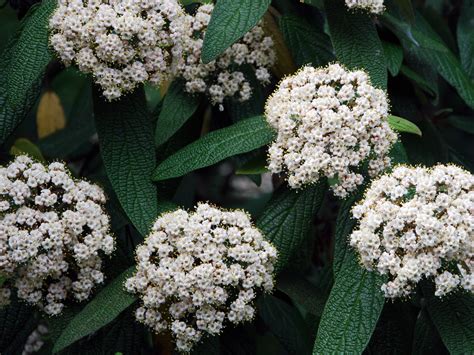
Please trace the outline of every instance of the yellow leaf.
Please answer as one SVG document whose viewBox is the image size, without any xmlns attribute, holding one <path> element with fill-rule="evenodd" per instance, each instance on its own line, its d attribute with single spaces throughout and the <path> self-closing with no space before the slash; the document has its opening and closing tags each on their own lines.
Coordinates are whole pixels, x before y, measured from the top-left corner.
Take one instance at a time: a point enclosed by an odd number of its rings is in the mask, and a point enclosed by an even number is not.
<svg viewBox="0 0 474 355">
<path fill-rule="evenodd" d="M 10 154 L 15 156 L 18 155 L 23 155 L 25 154 L 39 161 L 43 161 L 45 160 L 39 148 L 33 143 L 29 140 L 25 138 L 19 138 L 15 140 L 14 144 L 10 149 Z"/>
<path fill-rule="evenodd" d="M 46 91 L 41 98 L 38 108 L 37 113 L 37 122 L 38 136 L 40 139 L 50 135 L 64 128 L 65 126 L 65 116 L 63 108 L 59 98 L 57 94 L 52 91 Z"/>
<path fill-rule="evenodd" d="M 273 14 L 278 15 L 274 9 L 270 6 L 270 10 L 265 13 L 264 18 L 264 29 L 266 34 L 271 36 L 274 42 L 275 49 L 277 57 L 276 63 L 272 69 L 276 77 L 281 78 L 286 75 L 294 73 L 297 69 L 289 50 L 285 42 L 276 20 Z"/>
</svg>

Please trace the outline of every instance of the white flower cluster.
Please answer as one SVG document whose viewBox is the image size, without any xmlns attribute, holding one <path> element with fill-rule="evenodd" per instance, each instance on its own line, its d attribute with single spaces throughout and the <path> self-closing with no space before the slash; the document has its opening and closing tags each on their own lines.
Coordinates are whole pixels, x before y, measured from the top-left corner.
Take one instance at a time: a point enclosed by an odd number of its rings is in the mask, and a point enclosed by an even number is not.
<svg viewBox="0 0 474 355">
<path fill-rule="evenodd" d="M 403 297 L 410 294 L 418 282 L 423 278 L 433 278 L 436 285 L 435 296 L 442 296 L 459 287 L 474 293 L 474 175 L 458 167 L 440 165 L 433 168 L 398 166 L 390 174 L 382 176 L 373 182 L 367 191 L 363 200 L 353 208 L 353 215 L 361 224 L 350 236 L 350 243 L 357 251 L 364 266 L 369 270 L 376 269 L 380 274 L 389 274 L 389 281 L 382 286 L 382 290 L 387 298 Z"/>
<path fill-rule="evenodd" d="M 117 99 L 123 94 L 132 90 L 140 83 L 147 81 L 156 86 L 171 75 L 173 62 L 182 57 L 180 42 L 187 31 L 184 11 L 177 0 L 155 0 L 151 1 L 131 0 L 60 0 L 57 8 L 50 20 L 51 37 L 50 42 L 62 61 L 67 65 L 75 62 L 82 72 L 93 74 L 96 82 L 103 90 L 104 96 L 110 100 Z"/>
<path fill-rule="evenodd" d="M 41 348 L 43 347 L 45 338 L 49 332 L 47 327 L 41 323 L 28 337 L 21 355 L 28 355 L 38 353 Z"/>
<path fill-rule="evenodd" d="M 105 198 L 103 191 L 97 186 L 81 180 L 74 180 L 69 174 L 64 164 L 57 162 L 45 166 L 25 156 L 18 156 L 9 166 L 0 168 L 0 276 L 6 279 L 0 297 L 1 303 L 5 304 L 10 294 L 10 287 L 15 287 L 19 298 L 41 307 L 47 314 L 54 315 L 59 314 L 63 309 L 65 300 L 72 294 L 75 300 L 81 301 L 87 299 L 95 285 L 102 283 L 104 276 L 101 270 L 101 254 L 112 254 L 116 242 L 109 233 L 109 218 L 103 209 Z"/>
<path fill-rule="evenodd" d="M 127 291 L 139 294 L 143 305 L 136 310 L 136 319 L 152 328 L 155 332 L 170 331 L 175 339 L 177 350 L 188 351 L 206 334 L 216 335 L 220 333 L 226 321 L 235 324 L 253 319 L 255 310 L 252 303 L 258 290 L 269 291 L 273 289 L 274 282 L 272 273 L 276 259 L 276 249 L 264 239 L 260 231 L 253 226 L 248 215 L 241 211 L 224 211 L 204 203 L 197 205 L 196 211 L 191 213 L 181 210 L 165 214 L 157 219 L 150 234 L 136 251 L 137 273 L 126 281 Z"/>
<path fill-rule="evenodd" d="M 269 148 L 269 170 L 274 173 L 288 172 L 288 183 L 293 188 L 316 182 L 322 175 L 337 182 L 332 187 L 336 196 L 344 197 L 363 183 L 363 177 L 357 170 L 368 160 L 369 175 L 375 176 L 390 165 L 389 150 L 398 137 L 387 123 L 388 109 L 388 100 L 384 91 L 374 88 L 365 72 L 361 71 L 349 71 L 339 64 L 332 64 L 324 68 L 304 67 L 297 73 L 282 80 L 277 90 L 268 100 L 266 104 L 265 115 L 268 122 L 278 133 L 276 140 Z"/>
<path fill-rule="evenodd" d="M 346 6 L 351 9 L 360 9 L 368 11 L 375 14 L 379 14 L 383 12 L 385 10 L 384 1 L 385 0 L 345 0 Z"/>
<path fill-rule="evenodd" d="M 222 107 L 224 99 L 230 97 L 237 97 L 241 101 L 247 101 L 252 96 L 252 89 L 250 84 L 243 72 L 238 69 L 247 64 L 255 70 L 255 75 L 259 82 L 266 84 L 270 82 L 270 74 L 269 69 L 275 63 L 276 55 L 272 38 L 265 35 L 262 21 L 258 24 L 239 41 L 233 45 L 214 61 L 207 64 L 201 62 L 201 52 L 203 44 L 203 40 L 214 6 L 210 4 L 206 4 L 199 7 L 195 15 L 189 17 L 190 26 L 185 42 L 184 60 L 178 67 L 178 75 L 185 80 L 185 90 L 190 93 L 206 93 L 210 98 L 212 104 L 218 104 Z"/>
</svg>

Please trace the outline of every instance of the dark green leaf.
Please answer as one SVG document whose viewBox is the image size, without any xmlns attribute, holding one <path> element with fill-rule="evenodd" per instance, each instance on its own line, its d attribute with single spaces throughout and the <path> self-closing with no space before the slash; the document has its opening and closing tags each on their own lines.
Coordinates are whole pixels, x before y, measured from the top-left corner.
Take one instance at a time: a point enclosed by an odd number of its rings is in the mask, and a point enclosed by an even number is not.
<svg viewBox="0 0 474 355">
<path fill-rule="evenodd" d="M 416 72 L 414 71 L 410 68 L 404 65 L 403 64 L 399 72 L 404 75 L 420 88 L 426 92 L 428 94 L 434 97 L 438 96 L 437 95 L 437 89 L 435 88 L 427 81 L 420 75 Z"/>
<path fill-rule="evenodd" d="M 322 315 L 313 352 L 313 354 L 342 353 L 362 353 L 369 341 L 376 325 L 384 304 L 384 297 L 380 289 L 384 279 L 377 272 L 369 272 L 360 266 L 355 253 L 348 244 L 348 237 L 356 223 L 351 218 L 351 209 L 354 203 L 361 197 L 362 188 L 359 192 L 344 200 L 340 208 L 336 223 L 336 236 L 333 268 L 335 276 L 335 281 Z"/>
<path fill-rule="evenodd" d="M 370 16 L 361 12 L 353 12 L 348 10 L 343 0 L 325 0 L 325 5 L 331 38 L 336 54 L 337 59 L 342 63 L 351 69 L 357 68 L 366 70 L 370 76 L 373 84 L 385 90 L 387 82 L 387 73 L 386 62 L 382 45 L 377 33 L 375 26 L 372 22 Z"/>
<path fill-rule="evenodd" d="M 399 72 L 402 65 L 403 59 L 403 52 L 402 48 L 398 45 L 388 42 L 382 42 L 387 64 L 387 68 L 393 77 L 397 76 Z"/>
<path fill-rule="evenodd" d="M 39 321 L 35 318 L 32 308 L 28 306 L 23 302 L 19 301 L 16 297 L 12 298 L 10 305 L 0 308 L 0 353 L 6 355 L 21 354 L 25 343 L 28 337 L 36 327 Z"/>
<path fill-rule="evenodd" d="M 260 298 L 258 301 L 259 314 L 270 331 L 282 344 L 289 354 L 306 354 L 310 353 L 311 346 L 310 339 L 310 334 L 303 318 L 296 308 L 273 296 L 269 295 Z"/>
<path fill-rule="evenodd" d="M 257 221 L 257 225 L 263 232 L 265 236 L 278 250 L 278 261 L 276 267 L 277 272 L 285 267 L 293 254 L 303 245 L 305 240 L 308 236 L 314 216 L 320 208 L 326 190 L 326 186 L 323 182 L 314 186 L 310 186 L 302 190 L 292 190 L 282 187 L 274 196 L 266 207 L 264 213 Z"/>
<path fill-rule="evenodd" d="M 300 274 L 295 272 L 282 272 L 277 279 L 277 288 L 287 295 L 295 302 L 304 307 L 306 311 L 318 317 L 321 317 L 327 297 L 327 294 L 322 290 L 309 281 Z"/>
<path fill-rule="evenodd" d="M 64 349 L 78 340 L 100 329 L 108 324 L 112 321 L 121 313 L 135 302 L 136 298 L 132 295 L 127 293 L 124 289 L 124 281 L 131 276 L 136 268 L 131 267 L 121 274 L 102 290 L 76 315 L 71 320 L 61 333 L 54 346 L 53 353 L 56 353 Z"/>
<path fill-rule="evenodd" d="M 395 0 L 395 2 L 399 8 L 401 13 L 409 22 L 413 23 L 415 20 L 415 16 L 411 0 Z"/>
<path fill-rule="evenodd" d="M 423 62 L 428 63 L 437 69 L 438 73 L 450 84 L 455 88 L 463 100 L 472 108 L 474 108 L 474 83 L 464 71 L 459 61 L 425 19 L 419 14 L 416 15 L 416 23 L 412 26 L 387 13 L 384 16 L 385 22 L 400 39 L 405 50 L 417 57 Z"/>
<path fill-rule="evenodd" d="M 392 302 L 386 302 L 379 320 L 366 350 L 366 354 L 410 354 L 415 324 L 415 320 L 412 314 L 411 305 L 409 302 L 401 301 L 396 301 Z"/>
<path fill-rule="evenodd" d="M 187 94 L 184 87 L 183 83 L 179 81 L 174 81 L 170 86 L 168 91 L 164 99 L 163 105 L 157 122 L 155 134 L 155 143 L 157 147 L 164 143 L 183 126 L 184 123 L 192 116 L 199 106 L 199 96 Z"/>
<path fill-rule="evenodd" d="M 474 329 L 473 325 L 474 313 L 474 296 L 467 293 L 460 293 L 452 294 L 442 298 L 434 296 L 434 293 L 430 292 L 430 294 L 427 298 L 427 309 L 430 316 L 439 333 L 444 344 L 452 354 L 469 354 L 473 352 L 474 348 Z"/>
<path fill-rule="evenodd" d="M 218 0 L 213 11 L 208 28 L 205 35 L 202 52 L 202 62 L 208 63 L 214 60 L 235 42 L 245 35 L 251 29 L 256 25 L 263 16 L 272 0 Z"/>
<path fill-rule="evenodd" d="M 348 238 L 355 225 L 355 220 L 352 219 L 351 210 L 352 206 L 362 197 L 363 191 L 363 186 L 357 192 L 343 200 L 339 208 L 339 212 L 336 221 L 335 239 L 333 271 L 336 278 L 343 266 L 344 261 L 349 248 L 348 242 Z"/>
<path fill-rule="evenodd" d="M 32 7 L 20 26 L 19 33 L 15 35 L 16 40 L 10 49 L 3 52 L 0 59 L 2 73 L 0 81 L 3 87 L 0 93 L 0 143 L 3 143 L 17 125 L 22 121 L 33 106 L 38 97 L 42 80 L 47 67 L 52 58 L 48 43 L 48 20 L 56 6 L 56 0 L 45 0 L 39 5 Z"/>
<path fill-rule="evenodd" d="M 259 175 L 268 172 L 267 166 L 266 168 L 267 162 L 266 155 L 262 154 L 258 154 L 256 157 L 252 158 L 248 161 L 241 165 L 236 171 L 236 175 Z"/>
<path fill-rule="evenodd" d="M 103 159 L 107 175 L 124 210 L 136 228 L 143 236 L 147 234 L 148 229 L 158 214 L 158 207 L 157 190 L 151 179 L 151 175 L 154 168 L 156 159 L 152 132 L 152 123 L 146 105 L 144 92 L 142 88 L 114 102 L 107 102 L 97 90 L 94 95 L 94 106 L 96 125 Z"/>
<path fill-rule="evenodd" d="M 474 80 L 474 38 L 473 32 L 474 24 L 474 0 L 464 0 L 457 26 L 457 37 L 460 55 L 461 63 L 464 69 L 469 76 Z"/>
<path fill-rule="evenodd" d="M 419 314 L 416 323 L 413 341 L 412 351 L 412 355 L 429 355 L 446 354 L 447 350 L 443 344 L 438 333 L 427 312 L 425 309 L 422 309 Z"/>
<path fill-rule="evenodd" d="M 384 279 L 375 272 L 370 272 L 362 268 L 358 263 L 357 258 L 352 250 L 347 250 L 344 259 L 324 309 L 319 326 L 313 354 L 344 353 L 362 353 L 371 338 L 384 304 L 384 297 L 380 289 Z"/>
<path fill-rule="evenodd" d="M 190 172 L 205 167 L 210 166 L 229 157 L 254 150 L 267 144 L 273 139 L 274 133 L 262 116 L 257 116 L 236 123 L 230 126 L 210 133 L 185 147 L 169 157 L 156 168 L 153 177 L 155 181 L 164 180 L 185 175 Z"/>
<path fill-rule="evenodd" d="M 332 48 L 329 37 L 325 34 L 318 31 L 302 18 L 291 15 L 285 15 L 280 17 L 279 24 L 281 31 L 294 59 L 297 66 L 302 66 L 306 64 L 310 64 L 314 66 L 322 66 L 335 59 L 332 52 Z"/>
<path fill-rule="evenodd" d="M 469 133 L 474 134 L 474 116 L 470 117 L 464 116 L 451 116 L 448 118 L 448 122 L 455 127 L 459 129 Z"/>
<path fill-rule="evenodd" d="M 67 157 L 89 141 L 90 137 L 96 132 L 94 123 L 93 114 L 91 84 L 88 80 L 79 91 L 71 110 L 65 128 L 43 139 L 39 143 L 39 147 L 46 157 L 63 158 Z"/>
<path fill-rule="evenodd" d="M 409 163 L 409 159 L 406 151 L 405 148 L 400 140 L 399 139 L 392 147 L 389 155 L 391 159 L 391 161 L 393 165 L 400 164 L 407 164 Z"/>
</svg>

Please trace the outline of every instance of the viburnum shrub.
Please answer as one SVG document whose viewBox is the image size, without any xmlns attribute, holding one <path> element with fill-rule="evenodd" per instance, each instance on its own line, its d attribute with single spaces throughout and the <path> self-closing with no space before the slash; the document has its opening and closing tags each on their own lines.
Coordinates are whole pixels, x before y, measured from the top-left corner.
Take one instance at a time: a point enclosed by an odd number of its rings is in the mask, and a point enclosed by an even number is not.
<svg viewBox="0 0 474 355">
<path fill-rule="evenodd" d="M 464 0 L 7 0 L 0 13 L 0 354 L 300 354 L 472 354 L 474 350 L 474 98 L 474 1 Z"/>
</svg>

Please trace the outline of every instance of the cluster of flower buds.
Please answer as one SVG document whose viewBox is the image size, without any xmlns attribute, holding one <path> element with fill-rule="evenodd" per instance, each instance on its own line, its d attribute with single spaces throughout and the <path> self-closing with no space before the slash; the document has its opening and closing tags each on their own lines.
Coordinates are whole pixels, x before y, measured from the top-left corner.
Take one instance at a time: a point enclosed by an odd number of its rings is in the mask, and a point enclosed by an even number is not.
<svg viewBox="0 0 474 355">
<path fill-rule="evenodd" d="M 424 278 L 434 279 L 436 287 L 435 296 L 442 296 L 458 288 L 462 288 L 470 292 L 474 291 L 474 175 L 458 167 L 439 165 L 433 168 L 398 166 L 389 174 L 382 176 L 373 182 L 367 191 L 363 200 L 353 208 L 353 215 L 359 222 L 359 227 L 350 235 L 350 243 L 359 254 L 362 265 L 371 270 L 376 269 L 380 274 L 389 274 L 389 281 L 382 286 L 382 290 L 388 298 L 407 296 L 414 291 L 416 284 Z"/>
<path fill-rule="evenodd" d="M 137 270 L 134 276 L 127 280 L 126 287 L 130 292 L 138 294 L 142 304 L 136 311 L 136 319 L 152 328 L 156 333 L 170 331 L 174 338 L 178 350 L 188 352 L 205 334 L 214 335 L 219 334 L 227 322 L 235 324 L 250 320 L 254 317 L 255 309 L 253 303 L 258 291 L 271 291 L 274 285 L 273 274 L 274 264 L 276 260 L 276 249 L 264 239 L 259 230 L 252 225 L 249 215 L 241 211 L 225 211 L 201 202 L 194 212 L 189 213 L 181 209 L 161 216 L 157 219 L 150 234 L 136 251 Z"/>
<path fill-rule="evenodd" d="M 279 87 L 267 101 L 265 112 L 266 119 L 277 132 L 277 137 L 269 149 L 269 170 L 275 173 L 287 172 L 289 185 L 293 188 L 299 188 L 304 185 L 314 183 L 323 176 L 336 182 L 332 186 L 335 196 L 345 197 L 363 183 L 363 177 L 360 170 L 364 162 L 368 162 L 369 176 L 376 176 L 391 164 L 388 154 L 398 135 L 388 125 L 388 100 L 385 92 L 372 86 L 368 75 L 362 71 L 350 71 L 339 64 L 332 64 L 323 68 L 304 67 L 297 73 L 282 80 Z"/>
<path fill-rule="evenodd" d="M 184 59 L 178 67 L 178 76 L 184 78 L 186 91 L 190 93 L 206 93 L 210 98 L 211 104 L 219 104 L 221 108 L 225 98 L 235 97 L 241 101 L 247 101 L 252 96 L 252 86 L 242 70 L 246 67 L 250 70 L 259 82 L 264 85 L 270 83 L 270 74 L 269 69 L 274 65 L 276 58 L 272 37 L 265 35 L 262 21 L 253 28 L 215 60 L 205 65 L 201 60 L 201 55 L 204 37 L 215 5 L 206 4 L 199 7 L 197 11 L 193 16 L 189 16 L 189 31 L 185 39 Z"/>
<path fill-rule="evenodd" d="M 19 156 L 7 166 L 0 168 L 0 276 L 6 280 L 1 287 L 0 303 L 7 304 L 12 288 L 16 289 L 19 298 L 42 308 L 47 314 L 55 315 L 61 312 L 67 299 L 72 297 L 78 301 L 86 300 L 95 286 L 103 282 L 104 276 L 101 269 L 103 255 L 109 255 L 114 251 L 115 241 L 109 233 L 109 218 L 104 209 L 105 197 L 101 188 L 86 181 L 72 179 L 63 163 L 55 162 L 46 166 L 25 156 Z"/>
<path fill-rule="evenodd" d="M 346 6 L 351 9 L 361 9 L 367 11 L 371 13 L 378 14 L 382 13 L 385 9 L 384 2 L 384 0 L 345 0 Z"/>
<path fill-rule="evenodd" d="M 131 91 L 139 84 L 145 82 L 157 85 L 170 78 L 176 61 L 182 57 L 182 41 L 187 31 L 186 14 L 177 0 L 156 0 L 152 1 L 118 0 L 109 1 L 97 0 L 60 0 L 57 8 L 50 20 L 51 37 L 50 42 L 60 59 L 67 65 L 75 63 L 83 73 L 92 73 L 97 84 L 102 88 L 104 96 L 110 100 L 117 99 L 125 93 Z"/>
</svg>

